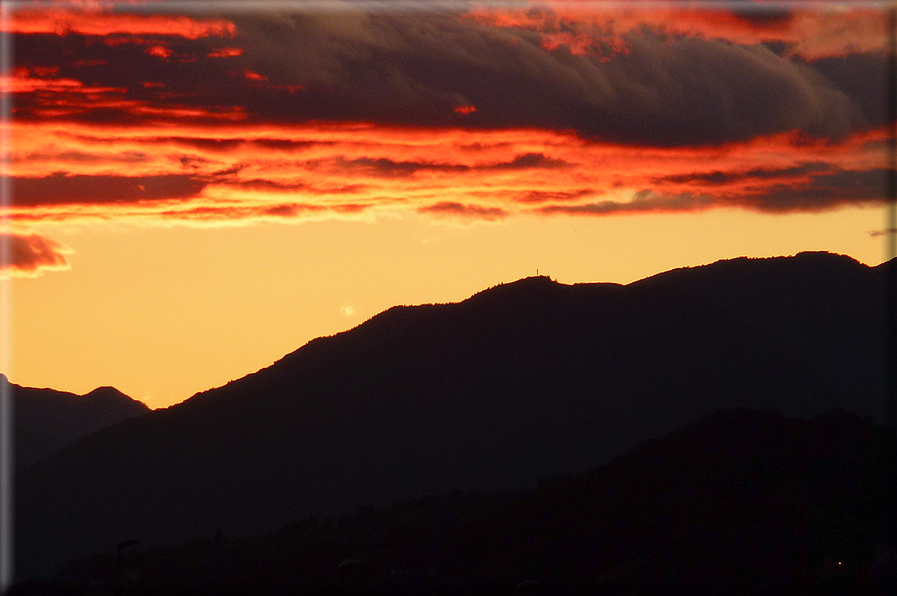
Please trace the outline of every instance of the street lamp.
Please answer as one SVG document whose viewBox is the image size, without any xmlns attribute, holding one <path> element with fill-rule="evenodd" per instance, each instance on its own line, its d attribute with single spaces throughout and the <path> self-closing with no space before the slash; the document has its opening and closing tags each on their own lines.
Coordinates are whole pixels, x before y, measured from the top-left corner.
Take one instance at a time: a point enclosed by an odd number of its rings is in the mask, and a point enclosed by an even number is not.
<svg viewBox="0 0 897 596">
<path fill-rule="evenodd" d="M 140 541 L 133 538 L 126 538 L 116 542 L 117 556 L 117 586 L 116 593 L 121 595 L 122 579 L 122 550 L 130 546 L 137 545 Z"/>
<path fill-rule="evenodd" d="M 338 564 L 338 568 L 340 579 L 340 587 L 341 591 L 345 590 L 344 580 L 344 576 L 347 570 L 356 567 L 363 565 L 361 562 L 355 559 L 347 559 Z"/>
</svg>

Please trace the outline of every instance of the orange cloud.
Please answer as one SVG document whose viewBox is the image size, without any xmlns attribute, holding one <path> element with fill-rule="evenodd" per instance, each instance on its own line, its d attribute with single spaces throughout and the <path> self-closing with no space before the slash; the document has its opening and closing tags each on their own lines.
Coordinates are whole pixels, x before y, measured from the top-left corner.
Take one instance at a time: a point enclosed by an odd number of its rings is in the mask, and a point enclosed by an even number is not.
<svg viewBox="0 0 897 596">
<path fill-rule="evenodd" d="M 789 54 L 812 60 L 860 52 L 882 52 L 885 46 L 885 11 L 872 8 L 830 4 L 804 7 L 765 5 L 761 3 L 701 4 L 690 5 L 673 0 L 668 2 L 652 2 L 641 8 L 638 2 L 605 6 L 566 0 L 542 0 L 517 7 L 475 6 L 462 17 L 488 26 L 537 32 L 542 35 L 541 46 L 551 51 L 563 45 L 575 54 L 594 52 L 600 54 L 626 53 L 625 36 L 644 27 L 668 34 L 727 41 L 743 45 L 777 42 L 787 45 Z"/>
<path fill-rule="evenodd" d="M 95 127 L 84 124 L 15 122 L 8 124 L 12 147 L 11 175 L 15 191 L 8 217 L 21 224 L 89 218 L 117 218 L 154 222 L 239 225 L 262 218 L 278 221 L 347 216 L 375 217 L 379 213 L 410 210 L 431 215 L 493 220 L 525 213 L 591 215 L 630 211 L 675 211 L 725 207 L 771 212 L 824 209 L 879 201 L 884 193 L 880 170 L 886 162 L 887 128 L 856 135 L 839 143 L 808 139 L 797 133 L 779 134 L 716 147 L 639 147 L 584 141 L 572 133 L 531 130 L 479 130 L 390 128 L 366 124 L 250 125 L 233 123 L 211 127 L 183 124 Z"/>
<path fill-rule="evenodd" d="M 31 69 L 20 67 L 13 69 L 13 76 L 0 76 L 0 93 L 9 94 L 18 94 L 38 92 L 67 94 L 65 93 L 93 94 L 114 93 L 124 93 L 126 89 L 109 87 L 87 86 L 81 81 L 69 78 L 49 78 L 59 69 Z"/>
<path fill-rule="evenodd" d="M 0 31 L 21 34 L 46 34 L 65 35 L 71 33 L 86 35 L 102 36 L 115 34 L 179 36 L 188 39 L 196 39 L 204 37 L 233 37 L 236 33 L 236 26 L 226 19 L 206 19 L 202 20 L 180 15 L 167 15 L 112 13 L 89 10 L 39 9 L 22 8 L 15 11 L 9 21 L 0 25 Z"/>
</svg>

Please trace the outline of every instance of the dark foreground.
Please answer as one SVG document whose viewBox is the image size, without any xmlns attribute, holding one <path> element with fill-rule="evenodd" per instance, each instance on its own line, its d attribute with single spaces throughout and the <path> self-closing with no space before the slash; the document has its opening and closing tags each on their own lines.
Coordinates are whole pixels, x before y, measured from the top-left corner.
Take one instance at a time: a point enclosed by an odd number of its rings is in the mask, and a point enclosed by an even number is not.
<svg viewBox="0 0 897 596">
<path fill-rule="evenodd" d="M 773 412 L 730 410 L 711 415 L 674 433 L 648 443 L 592 472 L 548 480 L 529 490 L 483 494 L 457 492 L 396 504 L 384 510 L 362 509 L 350 516 L 295 522 L 276 533 L 254 538 L 230 538 L 220 533 L 164 549 L 140 544 L 124 550 L 121 563 L 121 594 L 261 593 L 266 594 L 501 594 L 540 593 L 587 594 L 640 593 L 805 593 L 860 594 L 893 593 L 897 557 L 888 545 L 891 438 L 887 432 L 856 415 L 840 411 L 808 421 L 789 418 Z M 117 594 L 118 563 L 113 547 L 107 553 L 71 561 L 51 580 L 22 583 L 11 594 Z"/>
</svg>

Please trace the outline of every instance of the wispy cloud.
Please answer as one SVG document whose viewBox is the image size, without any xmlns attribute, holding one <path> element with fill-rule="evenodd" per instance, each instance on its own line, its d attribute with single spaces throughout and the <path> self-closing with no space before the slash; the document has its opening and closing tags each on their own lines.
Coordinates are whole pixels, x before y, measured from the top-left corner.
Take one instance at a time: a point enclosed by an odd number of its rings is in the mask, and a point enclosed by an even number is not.
<svg viewBox="0 0 897 596">
<path fill-rule="evenodd" d="M 418 212 L 469 219 L 485 220 L 490 221 L 501 219 L 507 216 L 508 212 L 503 209 L 495 207 L 487 207 L 476 205 L 467 205 L 455 202 L 446 201 L 418 208 Z"/>
</svg>

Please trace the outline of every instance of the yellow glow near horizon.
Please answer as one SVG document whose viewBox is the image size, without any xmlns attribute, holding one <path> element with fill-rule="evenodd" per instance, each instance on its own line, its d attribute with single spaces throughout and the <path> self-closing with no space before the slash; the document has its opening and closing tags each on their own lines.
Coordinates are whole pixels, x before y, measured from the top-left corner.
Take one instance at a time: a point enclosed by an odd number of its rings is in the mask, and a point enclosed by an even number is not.
<svg viewBox="0 0 897 596">
<path fill-rule="evenodd" d="M 884 226 L 881 208 L 854 208 L 817 214 L 767 215 L 735 210 L 712 210 L 698 213 L 619 215 L 611 217 L 518 216 L 496 223 L 463 224 L 410 213 L 374 221 L 330 220 L 287 225 L 269 223 L 227 228 L 156 227 L 121 224 L 84 224 L 52 227 L 52 236 L 77 251 L 69 256 L 71 270 L 5 281 L 12 292 L 12 370 L 6 371 L 13 383 L 84 393 L 100 385 L 112 385 L 153 408 L 162 408 L 265 367 L 314 338 L 347 330 L 393 305 L 456 302 L 490 286 L 541 273 L 562 283 L 605 282 L 627 283 L 671 268 L 704 264 L 732 257 L 789 255 L 809 249 L 844 253 L 872 266 L 884 260 L 882 239 L 869 233 Z"/>
</svg>

